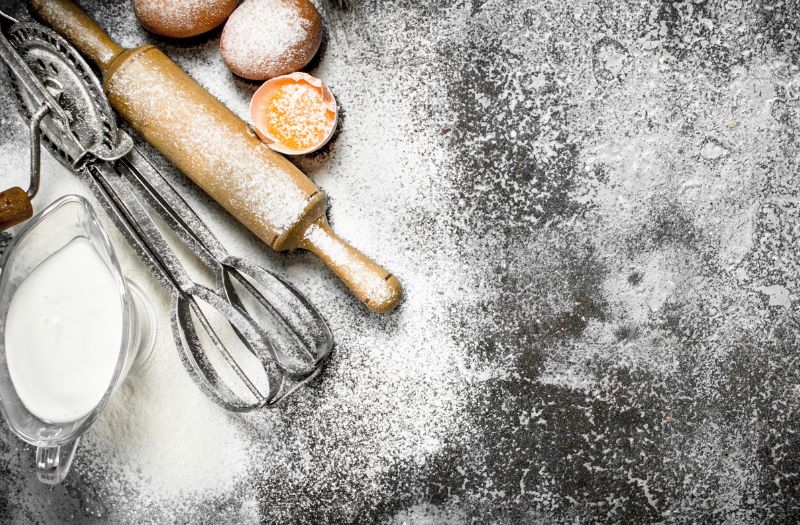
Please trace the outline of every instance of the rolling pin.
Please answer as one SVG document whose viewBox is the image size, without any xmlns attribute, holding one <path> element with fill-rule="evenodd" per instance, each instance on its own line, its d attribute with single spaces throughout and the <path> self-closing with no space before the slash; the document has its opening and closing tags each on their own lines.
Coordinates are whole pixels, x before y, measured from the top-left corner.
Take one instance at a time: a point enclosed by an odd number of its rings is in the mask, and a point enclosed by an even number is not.
<svg viewBox="0 0 800 525">
<path fill-rule="evenodd" d="M 368 308 L 377 312 L 386 312 L 394 308 L 402 296 L 401 284 L 394 276 L 343 240 L 330 227 L 326 218 L 327 197 L 306 175 L 285 158 L 262 143 L 248 125 L 194 80 L 163 53 L 150 44 L 130 50 L 119 46 L 71 0 L 28 0 L 28 8 L 33 16 L 59 33 L 99 66 L 103 76 L 103 87 L 113 107 L 139 133 L 171 162 L 252 232 L 275 250 L 306 249 L 318 255 Z"/>
</svg>

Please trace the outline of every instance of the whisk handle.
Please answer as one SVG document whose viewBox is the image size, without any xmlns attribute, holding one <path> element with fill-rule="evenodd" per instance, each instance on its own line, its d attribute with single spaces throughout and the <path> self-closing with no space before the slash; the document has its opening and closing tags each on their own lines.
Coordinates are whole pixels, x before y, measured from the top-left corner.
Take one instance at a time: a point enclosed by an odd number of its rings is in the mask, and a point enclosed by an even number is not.
<svg viewBox="0 0 800 525">
<path fill-rule="evenodd" d="M 26 191 L 19 187 L 13 187 L 0 193 L 0 232 L 31 218 L 33 214 L 33 210 L 31 201 Z"/>
<path fill-rule="evenodd" d="M 104 72 L 111 63 L 124 49 L 112 40 L 110 36 L 97 25 L 80 7 L 70 0 L 27 0 L 29 10 L 34 17 L 52 28 L 68 40 L 85 55 L 96 62 Z"/>
</svg>

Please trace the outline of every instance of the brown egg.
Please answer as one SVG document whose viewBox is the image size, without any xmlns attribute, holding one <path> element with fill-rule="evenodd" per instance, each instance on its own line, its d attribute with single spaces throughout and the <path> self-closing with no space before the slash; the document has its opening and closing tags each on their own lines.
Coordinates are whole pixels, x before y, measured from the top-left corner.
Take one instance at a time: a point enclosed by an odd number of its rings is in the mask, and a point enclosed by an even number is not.
<svg viewBox="0 0 800 525">
<path fill-rule="evenodd" d="M 151 32 L 168 37 L 183 38 L 195 36 L 214 29 L 224 22 L 237 7 L 238 0 L 133 0 L 134 11 L 141 24 Z"/>
<path fill-rule="evenodd" d="M 251 80 L 264 80 L 299 70 L 309 63 L 318 50 L 322 39 L 322 21 L 314 5 L 308 0 L 245 0 L 230 17 L 223 30 L 220 47 L 224 61 L 235 74 Z"/>
</svg>

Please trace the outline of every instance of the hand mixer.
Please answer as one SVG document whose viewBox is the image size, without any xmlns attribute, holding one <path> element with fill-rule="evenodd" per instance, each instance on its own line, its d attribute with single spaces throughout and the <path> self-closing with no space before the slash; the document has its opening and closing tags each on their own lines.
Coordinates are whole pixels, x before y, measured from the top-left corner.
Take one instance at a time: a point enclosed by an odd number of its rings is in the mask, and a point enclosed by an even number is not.
<svg viewBox="0 0 800 525">
<path fill-rule="evenodd" d="M 104 78 L 103 87 L 113 107 L 139 133 L 187 176 L 256 235 L 275 250 L 306 249 L 318 255 L 366 306 L 375 312 L 387 312 L 397 305 L 403 295 L 400 283 L 393 275 L 344 241 L 330 227 L 325 216 L 327 199 L 325 193 L 289 161 L 263 144 L 249 126 L 220 102 L 153 45 L 126 50 L 117 44 L 70 0 L 27 0 L 32 15 L 62 35 L 99 66 Z"/>
<path fill-rule="evenodd" d="M 59 36 L 38 24 L 20 23 L 3 15 L 7 23 L 0 35 L 0 55 L 10 68 L 13 84 L 23 111 L 36 123 L 42 139 L 59 160 L 84 177 L 122 231 L 172 295 L 172 323 L 175 342 L 185 366 L 202 390 L 212 399 L 229 410 L 240 411 L 274 405 L 319 373 L 320 365 L 332 347 L 331 334 L 320 316 L 298 291 L 264 269 L 228 255 L 224 248 L 163 176 L 134 146 L 129 136 L 116 127 L 113 114 L 95 76 L 80 56 Z M 218 276 L 216 290 L 200 285 L 190 277 L 136 195 L 145 195 L 190 250 Z M 236 339 L 246 352 L 231 352 L 220 336 L 219 320 L 233 328 Z M 253 374 L 253 355 L 260 368 Z"/>
<path fill-rule="evenodd" d="M 42 123 L 47 118 L 51 127 L 68 140 L 81 140 L 92 145 L 91 152 L 95 157 L 109 160 L 120 156 L 110 146 L 89 135 L 93 130 L 76 126 L 72 128 L 66 124 L 71 119 L 66 110 L 55 99 L 66 94 L 59 84 L 44 85 L 36 79 L 29 66 L 15 50 L 6 38 L 1 38 L 0 43 L 0 57 L 7 65 L 12 75 L 15 86 L 19 86 L 26 91 L 31 108 L 29 126 L 30 148 L 30 182 L 27 191 L 17 186 L 0 193 L 0 232 L 32 217 L 33 209 L 31 201 L 39 190 L 41 155 L 40 151 Z M 68 99 L 76 105 L 71 110 L 78 113 L 92 110 L 91 100 L 76 93 L 70 93 Z M 0 31 L 6 32 L 16 20 L 0 12 Z M 120 147 L 127 148 L 133 143 L 119 143 Z"/>
</svg>

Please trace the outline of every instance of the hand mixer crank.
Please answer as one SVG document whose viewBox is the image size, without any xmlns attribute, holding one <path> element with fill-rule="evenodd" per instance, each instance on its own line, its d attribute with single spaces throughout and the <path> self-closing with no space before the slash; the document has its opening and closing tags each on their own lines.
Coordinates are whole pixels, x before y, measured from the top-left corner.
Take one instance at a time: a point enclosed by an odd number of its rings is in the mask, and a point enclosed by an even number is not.
<svg viewBox="0 0 800 525">
<path fill-rule="evenodd" d="M 29 129 L 31 158 L 30 163 L 30 182 L 27 191 L 17 186 L 0 193 L 0 231 L 26 220 L 33 215 L 32 200 L 39 190 L 41 158 L 41 141 L 49 142 L 57 150 L 62 149 L 64 144 L 77 145 L 80 152 L 71 159 L 75 168 L 89 155 L 106 160 L 112 160 L 119 157 L 132 147 L 132 142 L 118 141 L 119 149 L 109 148 L 94 135 L 73 131 L 74 113 L 80 114 L 90 108 L 93 94 L 89 88 L 66 93 L 63 88 L 80 75 L 84 63 L 73 50 L 71 56 L 62 56 L 63 51 L 68 54 L 71 48 L 52 44 L 57 40 L 63 41 L 56 35 L 37 24 L 21 23 L 0 11 L 0 57 L 9 71 L 20 102 L 30 118 Z M 67 67 L 60 70 L 56 66 L 64 63 L 69 59 L 78 64 L 74 70 Z M 104 116 L 106 122 L 110 122 L 110 131 L 117 133 L 110 110 Z M 74 112 L 69 113 L 61 103 L 63 98 L 67 98 Z M 42 134 L 44 128 L 49 128 L 51 132 Z M 103 94 L 98 86 L 94 91 Z"/>
<path fill-rule="evenodd" d="M 10 43 L 4 33 L 13 24 L 18 23 L 15 19 L 0 11 L 0 56 L 20 84 L 25 87 L 36 102 L 38 109 L 33 113 L 29 126 L 30 154 L 30 182 L 27 190 L 17 187 L 12 187 L 0 193 L 0 231 L 4 230 L 31 218 L 33 214 L 32 201 L 38 191 L 40 183 L 41 150 L 40 140 L 41 136 L 41 122 L 48 113 L 52 112 L 60 118 L 65 118 L 64 114 L 41 83 L 35 76 Z"/>
<path fill-rule="evenodd" d="M 0 232 L 29 219 L 33 216 L 32 200 L 38 192 L 41 178 L 41 123 L 43 119 L 51 110 L 47 105 L 43 105 L 35 112 L 29 125 L 30 151 L 30 182 L 27 190 L 17 187 L 10 188 L 0 193 Z"/>
</svg>

